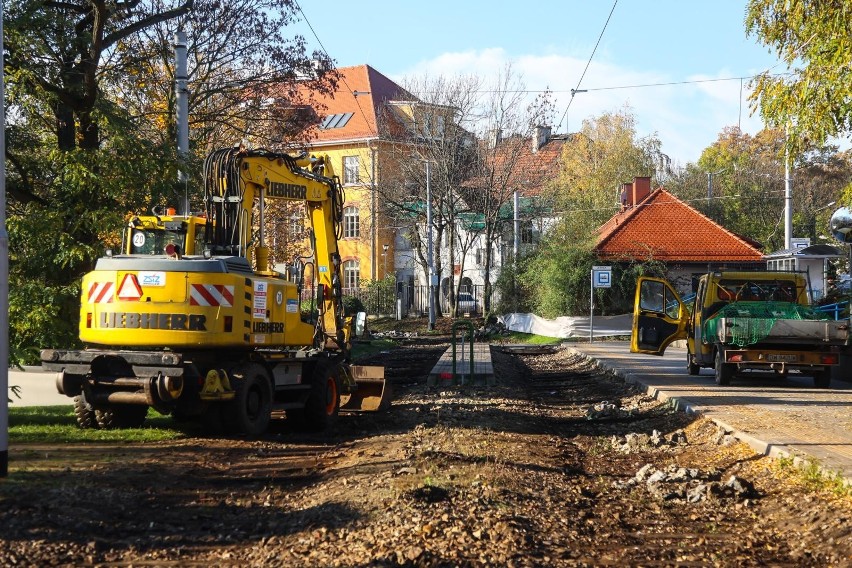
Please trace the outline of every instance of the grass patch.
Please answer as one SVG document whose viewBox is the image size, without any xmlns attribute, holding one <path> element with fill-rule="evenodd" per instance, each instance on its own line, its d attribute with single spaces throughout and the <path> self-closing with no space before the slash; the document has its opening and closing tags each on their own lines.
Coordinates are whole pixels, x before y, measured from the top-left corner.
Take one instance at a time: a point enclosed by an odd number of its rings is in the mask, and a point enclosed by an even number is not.
<svg viewBox="0 0 852 568">
<path fill-rule="evenodd" d="M 817 460 L 809 459 L 797 464 L 793 458 L 780 458 L 777 462 L 780 469 L 786 472 L 812 492 L 828 492 L 839 497 L 852 497 L 852 484 L 847 483 L 841 473 L 827 471 L 821 467 Z"/>
<path fill-rule="evenodd" d="M 564 339 L 512 331 L 508 335 L 500 337 L 501 342 L 534 345 L 553 345 L 562 343 Z"/>
<path fill-rule="evenodd" d="M 378 353 L 396 348 L 398 346 L 396 342 L 386 339 L 376 339 L 368 341 L 357 341 L 352 343 L 352 359 L 356 361 L 357 359 L 367 357 Z"/>
<path fill-rule="evenodd" d="M 182 424 L 179 428 L 171 417 L 162 415 L 150 409 L 144 427 L 131 429 L 102 430 L 98 429 L 82 429 L 77 426 L 73 406 L 57 406 L 25 407 L 17 408 L 9 407 L 9 443 L 40 443 L 51 444 L 55 443 L 126 442 L 144 442 L 168 440 L 187 437 L 188 433 L 183 428 Z"/>
</svg>

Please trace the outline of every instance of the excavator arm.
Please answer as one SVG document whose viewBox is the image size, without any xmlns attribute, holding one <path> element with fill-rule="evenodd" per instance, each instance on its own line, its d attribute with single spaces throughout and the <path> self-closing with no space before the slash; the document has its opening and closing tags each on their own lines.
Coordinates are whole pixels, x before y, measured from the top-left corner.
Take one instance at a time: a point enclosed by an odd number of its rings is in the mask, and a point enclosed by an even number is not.
<svg viewBox="0 0 852 568">
<path fill-rule="evenodd" d="M 339 350 L 348 351 L 348 338 L 344 331 L 341 272 L 341 260 L 338 248 L 344 197 L 338 180 L 334 177 L 327 159 L 276 153 L 263 150 L 249 151 L 236 148 L 215 151 L 208 156 L 204 166 L 205 202 L 207 217 L 213 221 L 207 225 L 206 243 L 213 255 L 228 254 L 250 258 L 254 256 L 257 273 L 271 274 L 268 264 L 268 251 L 264 236 L 264 207 L 267 199 L 304 202 L 310 225 L 310 239 L 315 261 L 314 276 L 317 292 L 316 302 L 321 315 L 315 344 L 332 340 Z M 257 243 L 252 237 L 255 225 L 258 229 Z"/>
</svg>

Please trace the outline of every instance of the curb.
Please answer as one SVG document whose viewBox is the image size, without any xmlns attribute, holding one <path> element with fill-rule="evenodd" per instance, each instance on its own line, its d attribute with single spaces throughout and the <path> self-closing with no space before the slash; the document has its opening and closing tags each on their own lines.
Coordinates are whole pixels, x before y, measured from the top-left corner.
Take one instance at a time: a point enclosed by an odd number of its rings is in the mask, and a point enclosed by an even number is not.
<svg viewBox="0 0 852 568">
<path fill-rule="evenodd" d="M 700 409 L 684 398 L 668 395 L 656 388 L 648 385 L 641 380 L 637 374 L 626 372 L 603 363 L 591 356 L 572 347 L 568 347 L 572 352 L 582 357 L 604 371 L 611 373 L 629 383 L 641 386 L 649 396 L 661 401 L 669 403 L 675 410 L 699 416 L 712 422 L 726 433 L 749 446 L 758 454 L 775 459 L 790 459 L 797 468 L 802 469 L 811 464 L 816 464 L 820 472 L 828 477 L 840 475 L 837 471 L 826 468 L 816 458 L 805 455 L 786 446 L 769 443 L 737 429 L 722 420 L 708 416 Z M 841 475 L 845 485 L 852 486 L 852 478 Z"/>
</svg>

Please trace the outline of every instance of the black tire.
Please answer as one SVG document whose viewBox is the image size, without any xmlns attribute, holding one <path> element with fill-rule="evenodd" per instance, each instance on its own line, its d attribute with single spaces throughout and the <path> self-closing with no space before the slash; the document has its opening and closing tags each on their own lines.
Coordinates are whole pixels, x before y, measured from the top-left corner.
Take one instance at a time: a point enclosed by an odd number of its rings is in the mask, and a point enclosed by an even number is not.
<svg viewBox="0 0 852 568">
<path fill-rule="evenodd" d="M 822 369 L 824 370 L 814 371 L 812 374 L 815 388 L 825 389 L 830 387 L 831 379 L 830 370 L 826 369 Z"/>
<path fill-rule="evenodd" d="M 312 381 L 312 387 L 300 420 L 306 428 L 315 431 L 320 431 L 330 428 L 336 422 L 339 413 L 341 378 L 342 371 L 339 365 L 318 365 L 315 369 Z"/>
<path fill-rule="evenodd" d="M 687 349 L 687 371 L 690 376 L 695 376 L 699 375 L 700 371 L 700 366 L 695 363 L 692 354 Z"/>
<path fill-rule="evenodd" d="M 721 350 L 716 351 L 714 362 L 715 364 L 715 380 L 717 384 L 723 386 L 730 385 L 734 372 L 734 365 L 723 362 Z"/>
<path fill-rule="evenodd" d="M 231 387 L 235 392 L 235 398 L 226 405 L 225 412 L 226 422 L 231 433 L 255 437 L 262 435 L 268 428 L 271 418 L 273 395 L 271 383 L 267 373 L 262 366 L 255 364 L 246 364 L 233 369 L 230 378 Z"/>
<path fill-rule="evenodd" d="M 95 414 L 99 427 L 103 429 L 115 429 L 138 428 L 143 425 L 148 412 L 148 405 L 134 405 L 115 405 L 102 409 L 96 409 Z"/>
<path fill-rule="evenodd" d="M 87 402 L 83 393 L 82 393 L 74 397 L 74 412 L 78 426 L 83 429 L 98 429 L 98 423 L 95 411 Z"/>
</svg>

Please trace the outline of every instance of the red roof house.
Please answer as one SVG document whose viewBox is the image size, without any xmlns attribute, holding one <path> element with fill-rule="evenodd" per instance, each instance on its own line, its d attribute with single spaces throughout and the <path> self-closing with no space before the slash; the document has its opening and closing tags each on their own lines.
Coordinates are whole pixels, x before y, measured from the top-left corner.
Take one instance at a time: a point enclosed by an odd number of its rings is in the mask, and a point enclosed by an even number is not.
<svg viewBox="0 0 852 568">
<path fill-rule="evenodd" d="M 684 269 L 693 268 L 702 272 L 709 269 L 754 267 L 763 264 L 763 256 L 758 243 L 727 230 L 661 187 L 651 192 L 649 177 L 637 177 L 632 184 L 624 184 L 622 191 L 622 210 L 601 226 L 595 251 L 602 260 L 655 259 Z"/>
</svg>

